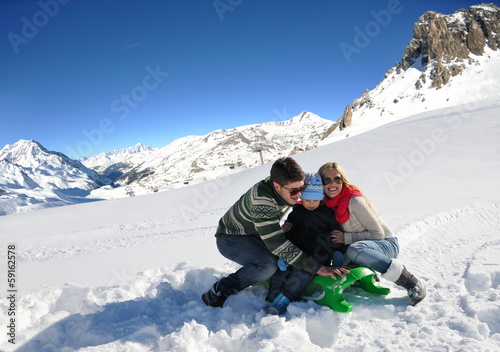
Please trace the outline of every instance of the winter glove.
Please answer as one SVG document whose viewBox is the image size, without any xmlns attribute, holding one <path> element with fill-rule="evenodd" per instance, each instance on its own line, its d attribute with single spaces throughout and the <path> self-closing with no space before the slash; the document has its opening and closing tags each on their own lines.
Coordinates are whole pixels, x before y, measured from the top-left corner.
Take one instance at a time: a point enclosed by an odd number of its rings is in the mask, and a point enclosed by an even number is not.
<svg viewBox="0 0 500 352">
<path fill-rule="evenodd" d="M 277 261 L 278 266 L 281 271 L 286 271 L 288 266 L 288 265 L 284 260 L 280 259 L 278 259 L 278 263 Z"/>
</svg>

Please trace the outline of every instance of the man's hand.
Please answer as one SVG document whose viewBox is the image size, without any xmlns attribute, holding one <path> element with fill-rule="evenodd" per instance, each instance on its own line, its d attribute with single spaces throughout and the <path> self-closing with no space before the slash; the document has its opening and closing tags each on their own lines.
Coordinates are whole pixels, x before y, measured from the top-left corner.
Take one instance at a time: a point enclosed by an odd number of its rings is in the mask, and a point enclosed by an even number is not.
<svg viewBox="0 0 500 352">
<path fill-rule="evenodd" d="M 343 277 L 350 272 L 348 268 L 343 266 L 341 267 L 329 267 L 323 266 L 315 273 L 321 276 L 330 276 L 334 279 L 337 279 L 336 275 L 339 275 L 339 277 Z"/>
</svg>

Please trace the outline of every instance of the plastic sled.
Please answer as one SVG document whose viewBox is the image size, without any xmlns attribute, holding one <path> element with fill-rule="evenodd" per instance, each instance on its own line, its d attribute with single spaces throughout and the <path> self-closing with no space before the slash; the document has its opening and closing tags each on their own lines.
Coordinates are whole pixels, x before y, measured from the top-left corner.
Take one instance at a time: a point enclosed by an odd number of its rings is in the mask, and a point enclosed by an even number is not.
<svg viewBox="0 0 500 352">
<path fill-rule="evenodd" d="M 325 292 L 324 297 L 318 300 L 314 300 L 316 304 L 329 306 L 334 311 L 347 313 L 352 311 L 352 305 L 345 301 L 343 294 L 344 290 L 354 282 L 359 280 L 359 287 L 370 293 L 382 295 L 387 295 L 390 293 L 390 289 L 379 286 L 375 283 L 374 276 L 374 272 L 370 269 L 366 267 L 357 267 L 351 269 L 349 274 L 336 279 L 328 276 L 322 276 L 316 275 L 312 282 L 323 287 Z"/>
</svg>

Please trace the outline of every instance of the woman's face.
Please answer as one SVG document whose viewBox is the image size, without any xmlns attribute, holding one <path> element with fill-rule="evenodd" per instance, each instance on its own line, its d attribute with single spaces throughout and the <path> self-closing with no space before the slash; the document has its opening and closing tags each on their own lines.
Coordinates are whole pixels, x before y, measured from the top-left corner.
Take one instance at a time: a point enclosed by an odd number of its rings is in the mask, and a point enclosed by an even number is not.
<svg viewBox="0 0 500 352">
<path fill-rule="evenodd" d="M 330 180 L 329 184 L 325 185 L 324 186 L 324 191 L 325 195 L 329 198 L 333 198 L 339 194 L 342 189 L 342 186 L 341 175 L 338 171 L 334 169 L 329 169 L 322 177 L 323 180 Z M 338 181 L 339 183 L 335 182 Z"/>
</svg>

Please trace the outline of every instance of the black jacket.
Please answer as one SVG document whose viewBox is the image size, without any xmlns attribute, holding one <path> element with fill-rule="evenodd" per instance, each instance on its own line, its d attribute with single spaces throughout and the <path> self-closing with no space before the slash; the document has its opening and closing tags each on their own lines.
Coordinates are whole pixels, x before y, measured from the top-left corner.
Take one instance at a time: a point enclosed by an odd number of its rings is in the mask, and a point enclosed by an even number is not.
<svg viewBox="0 0 500 352">
<path fill-rule="evenodd" d="M 335 244 L 331 242 L 331 231 L 336 230 L 342 230 L 339 224 L 335 219 L 335 215 L 333 210 L 322 203 L 316 210 L 307 210 L 304 206 L 300 205 L 296 206 L 286 220 L 294 224 L 291 229 L 285 233 L 286 237 L 299 248 L 307 254 L 313 257 L 324 265 L 330 265 L 331 256 L 334 251 L 339 251 L 345 254 L 346 245 Z"/>
</svg>

